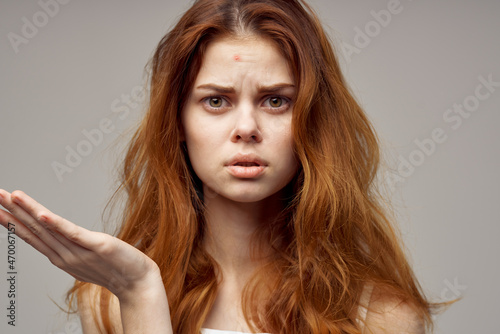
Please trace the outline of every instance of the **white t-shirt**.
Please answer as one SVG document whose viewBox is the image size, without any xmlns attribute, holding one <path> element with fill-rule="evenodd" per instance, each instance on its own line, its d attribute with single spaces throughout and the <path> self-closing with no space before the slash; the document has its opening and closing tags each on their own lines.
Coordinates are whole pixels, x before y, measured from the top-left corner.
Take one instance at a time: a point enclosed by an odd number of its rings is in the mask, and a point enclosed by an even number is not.
<svg viewBox="0 0 500 334">
<path fill-rule="evenodd" d="M 360 300 L 360 304 L 358 312 L 359 313 L 357 321 L 361 327 L 361 330 L 363 330 L 363 322 L 360 322 L 361 318 L 363 321 L 366 319 L 367 311 L 373 288 L 373 286 L 366 284 L 363 289 L 362 295 Z M 201 334 L 248 334 L 248 333 L 233 331 L 221 330 L 209 329 L 201 328 Z M 270 334 L 268 333 L 255 333 L 258 334 Z"/>
</svg>

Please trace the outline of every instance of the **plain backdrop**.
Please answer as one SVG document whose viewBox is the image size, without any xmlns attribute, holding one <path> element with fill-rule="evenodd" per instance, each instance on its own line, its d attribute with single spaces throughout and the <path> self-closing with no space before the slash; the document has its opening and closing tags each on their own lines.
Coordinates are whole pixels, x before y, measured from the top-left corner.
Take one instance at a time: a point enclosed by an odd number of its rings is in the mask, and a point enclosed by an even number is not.
<svg viewBox="0 0 500 334">
<path fill-rule="evenodd" d="M 499 333 L 500 295 L 498 258 L 500 254 L 499 179 L 500 44 L 497 37 L 500 32 L 500 0 L 379 0 L 363 1 L 341 0 L 310 0 L 334 42 L 348 82 L 381 137 L 389 167 L 383 175 L 398 210 L 398 221 L 416 273 L 425 291 L 433 298 L 464 298 L 437 319 L 437 333 Z M 9 191 L 21 189 L 54 212 L 89 229 L 102 230 L 101 212 L 114 188 L 115 161 L 123 154 L 112 143 L 126 143 L 128 131 L 144 113 L 137 94 L 144 83 L 144 67 L 157 43 L 192 2 L 151 0 L 139 1 L 58 1 L 11 1 L 1 0 L 0 6 L 0 187 Z M 4 230 L 0 234 L 0 333 L 30 333 L 75 334 L 80 332 L 78 318 L 66 318 L 54 302 L 64 306 L 64 295 L 73 278 L 50 264 L 47 259 L 17 239 L 16 327 L 8 326 L 7 238 Z M 103 138 L 96 135 L 92 143 L 87 137 L 99 128 Z"/>
</svg>

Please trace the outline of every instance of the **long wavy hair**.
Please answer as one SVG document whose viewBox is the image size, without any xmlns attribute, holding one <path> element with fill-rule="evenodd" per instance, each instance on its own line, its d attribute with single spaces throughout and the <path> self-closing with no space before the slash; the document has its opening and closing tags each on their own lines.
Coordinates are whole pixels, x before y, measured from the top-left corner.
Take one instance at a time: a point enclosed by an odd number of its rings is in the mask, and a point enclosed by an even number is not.
<svg viewBox="0 0 500 334">
<path fill-rule="evenodd" d="M 387 289 L 395 296 L 412 304 L 428 328 L 432 328 L 431 314 L 435 305 L 426 299 L 408 262 L 398 233 L 391 223 L 375 182 L 379 160 L 378 140 L 368 119 L 348 89 L 331 44 L 317 17 L 307 4 L 299 0 L 198 0 L 181 18 L 174 28 L 160 41 L 151 61 L 150 95 L 148 109 L 132 139 L 123 163 L 120 186 L 115 193 L 125 192 L 126 203 L 117 237 L 136 247 L 155 261 L 160 267 L 169 302 L 174 333 L 198 333 L 216 298 L 219 279 L 218 265 L 201 245 L 206 232 L 201 185 L 190 164 L 185 145 L 180 138 L 180 114 L 200 68 L 208 44 L 218 38 L 251 34 L 273 41 L 289 64 L 298 90 L 294 104 L 292 126 L 295 153 L 300 164 L 298 172 L 286 189 L 288 196 L 284 212 L 259 236 L 274 248 L 274 254 L 268 262 L 250 281 L 243 292 L 242 305 L 248 324 L 256 331 L 293 334 L 320 333 L 360 333 L 360 327 L 351 314 L 359 305 L 363 285 L 368 282 Z M 100 321 L 103 333 L 112 333 L 108 304 L 112 294 L 99 286 Z M 71 298 L 88 289 L 90 284 L 77 281 L 68 294 Z"/>
</svg>

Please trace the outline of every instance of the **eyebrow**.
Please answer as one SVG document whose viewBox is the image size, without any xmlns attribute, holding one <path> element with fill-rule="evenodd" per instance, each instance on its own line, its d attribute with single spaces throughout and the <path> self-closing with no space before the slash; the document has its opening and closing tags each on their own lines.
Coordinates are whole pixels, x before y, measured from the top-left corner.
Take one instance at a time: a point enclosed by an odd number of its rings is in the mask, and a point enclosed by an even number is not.
<svg viewBox="0 0 500 334">
<path fill-rule="evenodd" d="M 288 83 L 279 83 L 268 86 L 258 85 L 258 91 L 264 93 L 271 93 L 279 91 L 283 89 L 290 88 L 295 88 L 295 85 Z M 197 86 L 196 89 L 203 89 L 212 90 L 224 94 L 228 94 L 235 93 L 234 87 L 229 87 L 217 85 L 218 84 L 209 83 Z"/>
</svg>

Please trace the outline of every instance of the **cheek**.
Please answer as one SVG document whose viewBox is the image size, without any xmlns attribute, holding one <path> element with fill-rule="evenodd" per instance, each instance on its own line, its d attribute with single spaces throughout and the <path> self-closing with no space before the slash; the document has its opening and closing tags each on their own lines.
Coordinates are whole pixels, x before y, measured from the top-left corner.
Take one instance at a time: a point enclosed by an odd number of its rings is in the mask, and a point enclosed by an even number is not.
<svg viewBox="0 0 500 334">
<path fill-rule="evenodd" d="M 270 125 L 269 130 L 272 135 L 269 145 L 272 149 L 275 155 L 276 162 L 284 178 L 291 178 L 296 172 L 299 165 L 294 148 L 294 143 L 291 128 L 291 118 L 283 118 L 279 119 L 275 119 L 269 123 Z"/>
<path fill-rule="evenodd" d="M 187 108 L 184 112 L 182 116 L 182 123 L 185 140 L 187 145 L 189 149 L 196 149 L 202 141 L 201 139 L 203 136 L 204 127 L 201 126 L 202 122 L 196 111 L 194 107 L 188 104 Z"/>
<path fill-rule="evenodd" d="M 274 119 L 270 124 L 272 125 L 269 129 L 272 135 L 272 140 L 277 151 L 277 154 L 289 156 L 289 160 L 293 159 L 294 155 L 293 142 L 293 138 L 291 128 L 291 118 L 287 117 L 288 118 Z"/>
<path fill-rule="evenodd" d="M 193 166 L 200 160 L 204 158 L 202 153 L 206 152 L 206 142 L 203 138 L 203 134 L 201 129 L 196 129 L 196 127 L 192 128 L 187 127 L 185 128 L 186 144 L 187 148 L 189 157 Z"/>
<path fill-rule="evenodd" d="M 186 144 L 190 160 L 193 167 L 197 173 L 201 173 L 211 167 L 215 166 L 218 151 L 222 145 L 221 138 L 222 129 L 218 128 L 217 124 L 212 124 L 206 120 L 197 118 L 193 118 L 186 122 L 184 128 Z"/>
<path fill-rule="evenodd" d="M 203 152 L 203 148 L 199 146 L 202 142 L 200 139 L 202 135 L 198 130 L 201 130 L 203 128 L 198 128 L 196 119 L 192 117 L 192 113 L 188 111 L 184 111 L 182 122 L 182 130 L 186 144 L 188 155 L 192 165 L 195 167 L 195 164 L 198 159 L 199 152 Z"/>
<path fill-rule="evenodd" d="M 215 124 L 211 124 L 207 121 L 199 120 L 201 121 L 192 122 L 185 127 L 185 131 L 186 141 L 189 145 L 199 147 L 211 148 L 213 149 L 220 145 L 223 138 L 223 127 L 219 125 Z"/>
</svg>

